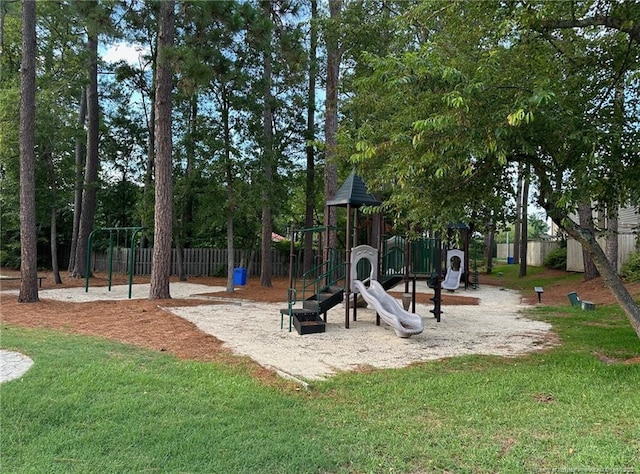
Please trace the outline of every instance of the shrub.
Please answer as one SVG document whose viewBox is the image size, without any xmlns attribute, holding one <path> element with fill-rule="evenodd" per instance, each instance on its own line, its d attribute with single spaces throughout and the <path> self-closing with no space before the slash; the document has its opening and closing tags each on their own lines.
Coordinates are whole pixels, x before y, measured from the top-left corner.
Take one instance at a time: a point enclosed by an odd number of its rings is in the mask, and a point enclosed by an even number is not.
<svg viewBox="0 0 640 474">
<path fill-rule="evenodd" d="M 219 277 L 226 277 L 227 275 L 227 267 L 225 264 L 221 264 L 223 265 L 220 265 L 212 271 L 212 275 L 210 276 Z"/>
<path fill-rule="evenodd" d="M 20 269 L 21 262 L 19 241 L 18 244 L 14 246 L 8 246 L 4 249 L 0 250 L 0 266 L 18 270 Z"/>
<path fill-rule="evenodd" d="M 290 240 L 283 240 L 279 241 L 273 241 L 272 243 L 272 247 L 284 256 L 289 256 L 290 252 Z M 299 246 L 298 242 L 296 242 L 296 248 L 300 247 Z"/>
<path fill-rule="evenodd" d="M 622 278 L 628 282 L 640 282 L 640 252 L 635 252 L 630 255 L 626 262 L 622 265 L 620 273 Z"/>
<path fill-rule="evenodd" d="M 543 262 L 545 267 L 555 269 L 566 270 L 567 255 L 567 251 L 566 247 L 557 248 L 550 251 Z"/>
</svg>

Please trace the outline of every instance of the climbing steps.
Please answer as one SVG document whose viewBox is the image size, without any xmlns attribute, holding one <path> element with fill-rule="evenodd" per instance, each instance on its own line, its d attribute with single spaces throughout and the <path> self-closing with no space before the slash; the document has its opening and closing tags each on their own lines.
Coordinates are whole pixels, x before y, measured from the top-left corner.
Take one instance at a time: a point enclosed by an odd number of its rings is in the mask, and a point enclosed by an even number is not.
<svg viewBox="0 0 640 474">
<path fill-rule="evenodd" d="M 302 300 L 302 308 L 293 306 L 297 304 L 297 291 L 291 287 L 287 293 L 287 308 L 280 309 L 280 329 L 284 329 L 284 317 L 288 315 L 289 321 L 289 332 L 294 326 L 299 335 L 311 334 L 325 332 L 327 321 L 327 311 L 339 304 L 344 300 L 344 287 L 334 284 L 320 286 L 320 282 L 326 279 L 326 274 L 318 278 L 311 281 L 307 284 L 303 284 L 303 296 L 305 291 L 310 292 L 309 289 L 313 288 L 317 291 L 312 295 Z"/>
<path fill-rule="evenodd" d="M 396 274 L 396 275 L 387 276 L 381 283 L 383 287 L 386 291 L 394 287 L 404 279 L 405 278 L 401 275 Z"/>
<path fill-rule="evenodd" d="M 300 335 L 325 332 L 327 316 L 327 311 L 344 301 L 344 290 L 341 286 L 330 285 L 322 288 L 315 294 L 302 301 L 302 308 L 294 308 L 293 305 L 296 304 L 295 297 L 291 298 L 292 292 L 295 296 L 295 291 L 289 292 L 288 303 L 288 308 L 284 308 L 280 310 L 281 316 L 281 328 L 283 328 L 285 315 L 289 317 L 289 328 L 290 332 L 293 326 Z"/>
<path fill-rule="evenodd" d="M 312 310 L 316 310 L 320 313 L 322 313 L 326 316 L 327 311 L 343 301 L 344 297 L 344 290 L 341 286 L 330 285 L 332 286 L 327 286 L 321 289 L 319 293 L 310 297 L 303 301 L 303 307 Z"/>
</svg>

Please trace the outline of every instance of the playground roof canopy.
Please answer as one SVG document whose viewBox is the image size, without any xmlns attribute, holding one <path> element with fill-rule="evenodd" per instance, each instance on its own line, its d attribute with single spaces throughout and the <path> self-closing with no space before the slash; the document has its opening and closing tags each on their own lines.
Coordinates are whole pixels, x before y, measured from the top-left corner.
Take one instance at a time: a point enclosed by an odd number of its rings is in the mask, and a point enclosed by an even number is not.
<svg viewBox="0 0 640 474">
<path fill-rule="evenodd" d="M 367 192 L 366 186 L 363 180 L 352 172 L 339 189 L 333 199 L 326 202 L 326 206 L 334 206 L 345 207 L 350 204 L 352 207 L 369 206 L 376 206 L 382 204 L 375 197 Z"/>
</svg>

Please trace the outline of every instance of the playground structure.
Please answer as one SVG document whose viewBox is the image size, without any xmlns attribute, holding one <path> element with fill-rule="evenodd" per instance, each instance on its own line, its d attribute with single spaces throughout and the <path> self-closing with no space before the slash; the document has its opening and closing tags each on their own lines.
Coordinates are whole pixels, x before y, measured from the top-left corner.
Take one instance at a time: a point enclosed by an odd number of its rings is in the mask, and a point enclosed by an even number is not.
<svg viewBox="0 0 640 474">
<path fill-rule="evenodd" d="M 321 234 L 330 230 L 322 227 L 292 231 L 290 259 L 290 282 L 287 297 L 288 307 L 281 309 L 281 329 L 284 328 L 284 316 L 289 317 L 289 332 L 294 327 L 300 335 L 325 332 L 328 310 L 344 302 L 345 312 L 345 329 L 349 328 L 353 303 L 353 321 L 357 320 L 358 295 L 379 312 L 376 319 L 377 325 L 382 311 L 392 315 L 386 322 L 396 329 L 397 324 L 406 329 L 397 328 L 399 332 L 418 330 L 419 323 L 407 314 L 415 315 L 416 297 L 416 280 L 425 279 L 434 290 L 434 308 L 430 311 L 439 323 L 441 318 L 441 292 L 444 273 L 442 267 L 443 244 L 441 239 L 423 237 L 411 239 L 398 235 L 377 239 L 379 248 L 367 247 L 376 253 L 352 260 L 352 242 L 358 242 L 357 227 L 352 224 L 352 214 L 355 209 L 355 223 L 358 217 L 358 209 L 363 206 L 376 206 L 381 203 L 367 192 L 363 181 L 353 172 L 338 191 L 335 198 L 327 202 L 327 206 L 345 207 L 347 212 L 346 236 L 344 253 L 328 248 L 328 243 L 318 251 L 315 266 L 298 277 L 294 247 L 297 236 L 309 232 Z M 457 232 L 462 234 L 464 250 L 457 250 L 458 266 L 457 274 L 451 273 L 451 277 L 455 276 L 457 289 L 463 281 L 466 289 L 468 284 L 468 249 L 470 229 L 465 225 L 450 225 L 449 233 Z M 399 313 L 393 305 L 398 303 L 385 291 L 404 281 L 404 293 L 409 295 L 411 282 L 411 313 Z M 360 284 L 368 278 L 377 283 L 368 286 Z M 375 278 L 368 277 L 375 267 Z M 303 304 L 301 308 L 295 306 L 299 302 Z M 351 302 L 351 293 L 355 296 Z"/>
<path fill-rule="evenodd" d="M 89 277 L 91 274 L 91 260 L 92 242 L 95 235 L 101 232 L 109 232 L 108 263 L 108 270 L 107 274 L 108 286 L 109 291 L 111 291 L 112 282 L 113 264 L 114 236 L 114 231 L 117 237 L 121 231 L 127 233 L 131 231 L 128 273 L 128 284 L 129 288 L 128 297 L 132 299 L 133 270 L 135 250 L 135 241 L 137 234 L 145 230 L 145 227 L 109 227 L 105 228 L 99 228 L 95 229 L 89 234 L 87 248 L 85 283 L 85 292 L 88 292 L 89 286 Z"/>
<path fill-rule="evenodd" d="M 382 244 L 383 252 L 365 244 L 351 250 L 349 264 L 350 279 L 345 278 L 347 265 L 341 253 L 333 249 L 326 253 L 330 256 L 325 262 L 317 255 L 315 267 L 305 272 L 298 272 L 298 264 L 302 259 L 301 255 L 294 250 L 295 241 L 306 232 L 312 232 L 321 236 L 326 230 L 323 226 L 318 228 L 294 230 L 291 243 L 290 262 L 290 280 L 287 298 L 288 308 L 281 309 L 281 328 L 284 328 L 284 317 L 289 315 L 289 330 L 296 329 L 300 335 L 325 331 L 328 310 L 345 301 L 347 280 L 351 289 L 356 288 L 355 280 L 368 282 L 373 271 L 373 279 L 386 291 L 404 282 L 404 292 L 411 295 L 412 310 L 415 314 L 416 284 L 417 280 L 427 280 L 434 289 L 434 309 L 430 311 L 436 319 L 440 321 L 440 287 L 433 282 L 438 282 L 441 239 L 421 238 L 410 242 L 402 238 L 395 240 L 402 241 L 402 245 L 387 248 L 386 243 L 391 239 L 385 239 Z M 358 296 L 366 301 L 365 295 L 357 287 L 349 304 L 349 313 L 345 312 L 345 327 L 349 329 L 349 323 L 352 319 L 350 313 L 353 312 L 353 321 L 357 321 Z M 358 257 L 362 248 L 368 248 L 370 253 L 367 258 Z M 319 254 L 324 253 L 321 248 Z"/>
</svg>

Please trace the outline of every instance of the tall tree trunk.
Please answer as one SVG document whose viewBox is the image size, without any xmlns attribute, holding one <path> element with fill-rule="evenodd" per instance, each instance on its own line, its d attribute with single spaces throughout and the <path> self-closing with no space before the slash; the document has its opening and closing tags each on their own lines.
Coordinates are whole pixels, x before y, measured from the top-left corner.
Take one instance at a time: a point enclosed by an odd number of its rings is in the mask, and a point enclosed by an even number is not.
<svg viewBox="0 0 640 474">
<path fill-rule="evenodd" d="M 484 244 L 486 267 L 486 274 L 492 274 L 493 264 L 493 256 L 494 234 L 495 230 L 493 224 L 489 224 L 489 225 L 485 232 L 484 239 Z"/>
<path fill-rule="evenodd" d="M 5 6 L 6 0 L 0 0 L 0 61 L 4 54 L 4 40 L 5 20 L 7 11 Z M 2 79 L 2 68 L 0 68 L 0 83 Z"/>
<path fill-rule="evenodd" d="M 22 61 L 20 71 L 20 125 L 19 129 L 20 153 L 20 232 L 21 254 L 21 284 L 17 302 L 29 303 L 38 301 L 37 273 L 37 245 L 36 212 L 35 202 L 36 198 L 35 172 L 36 160 L 35 154 L 36 90 L 36 5 L 35 0 L 24 0 L 22 7 Z"/>
<path fill-rule="evenodd" d="M 69 273 L 72 274 L 75 267 L 75 260 L 82 207 L 83 191 L 83 171 L 85 166 L 86 148 L 86 141 L 79 133 L 75 140 L 75 178 L 74 205 L 72 234 L 69 263 L 68 268 Z M 83 87 L 80 96 L 78 118 L 78 124 L 79 130 L 83 130 L 85 125 L 87 113 L 87 88 Z"/>
<path fill-rule="evenodd" d="M 514 226 L 514 236 L 513 243 L 514 247 L 513 252 L 513 258 L 514 264 L 520 264 L 520 248 L 519 243 L 521 238 L 522 218 L 522 198 L 523 176 L 523 168 L 521 167 L 518 171 L 517 187 L 516 194 L 516 212 Z"/>
<path fill-rule="evenodd" d="M 227 273 L 226 292 L 230 293 L 234 291 L 233 273 L 235 265 L 234 250 L 234 231 L 233 218 L 236 208 L 236 202 L 234 194 L 234 174 L 231 151 L 232 145 L 232 141 L 230 123 L 230 107 L 228 94 L 225 86 L 223 86 L 221 91 L 222 113 L 222 121 L 224 137 L 224 146 L 227 204 L 226 229 L 227 235 Z"/>
<path fill-rule="evenodd" d="M 184 251 L 181 239 L 177 238 L 175 246 L 176 262 L 176 268 L 178 273 L 178 277 L 179 281 L 186 281 L 187 277 L 185 272 L 184 257 Z"/>
<path fill-rule="evenodd" d="M 176 211 L 177 216 L 177 225 L 176 234 L 174 237 L 175 242 L 177 259 L 176 261 L 179 281 L 187 281 L 187 274 L 184 267 L 184 248 L 190 248 L 191 246 L 193 227 L 194 203 L 192 187 L 195 165 L 195 138 L 197 131 L 198 101 L 198 93 L 193 93 L 190 99 L 190 105 L 188 115 L 189 133 L 185 141 L 186 167 L 184 175 L 184 193 L 180 198 L 181 203 Z"/>
<path fill-rule="evenodd" d="M 185 201 L 185 212 L 182 221 L 183 243 L 186 248 L 190 248 L 192 244 L 193 234 L 194 209 L 193 184 L 195 173 L 195 162 L 196 156 L 195 143 L 198 130 L 198 94 L 194 93 L 191 98 L 189 121 L 189 148 L 187 154 Z"/>
<path fill-rule="evenodd" d="M 272 285 L 271 245 L 272 233 L 272 213 L 270 204 L 268 202 L 267 204 L 269 192 L 265 190 L 262 196 L 263 201 L 262 216 L 261 255 L 261 267 L 260 284 L 264 287 L 271 287 Z M 269 169 L 265 168 L 265 180 L 272 180 L 272 174 Z"/>
<path fill-rule="evenodd" d="M 172 183 L 172 88 L 173 84 L 170 54 L 174 39 L 175 1 L 168 0 L 160 3 L 158 42 L 158 52 L 155 105 L 155 129 L 157 149 L 155 169 L 154 240 L 152 262 L 152 268 L 149 299 L 166 299 L 171 298 L 169 284 L 171 269 L 172 215 L 173 190 Z"/>
<path fill-rule="evenodd" d="M 235 266 L 234 249 L 234 241 L 233 212 L 229 209 L 227 213 L 226 223 L 227 241 L 227 279 L 225 291 L 230 293 L 234 292 L 234 285 L 233 274 Z M 227 197 L 229 200 L 229 195 L 233 194 L 233 188 L 227 185 Z M 231 199 L 233 199 L 232 195 Z"/>
<path fill-rule="evenodd" d="M 595 227 L 593 222 L 593 218 L 591 206 L 587 203 L 580 203 L 578 206 L 579 224 L 583 229 L 587 229 L 591 234 L 595 235 Z M 582 253 L 583 253 L 584 275 L 584 280 L 586 281 L 594 279 L 600 275 L 597 267 L 591 256 L 591 254 L 588 249 L 583 246 Z"/>
<path fill-rule="evenodd" d="M 618 237 L 618 218 L 619 204 L 616 202 L 606 204 L 605 209 L 606 216 L 605 253 L 614 270 L 618 272 Z M 624 87 L 621 81 L 616 84 L 614 96 L 614 113 L 616 133 L 612 134 L 615 137 L 612 146 L 612 155 L 622 161 L 623 157 L 622 137 L 624 133 L 624 123 L 625 119 L 624 114 Z"/>
<path fill-rule="evenodd" d="M 95 214 L 99 160 L 98 150 L 99 142 L 99 114 L 97 61 L 98 63 L 98 34 L 94 31 L 88 35 L 87 47 L 90 59 L 89 72 L 89 83 L 87 89 L 87 146 L 84 183 L 77 244 L 75 253 L 74 268 L 71 276 L 75 278 L 82 278 L 86 276 L 87 266 L 87 256 L 88 238 L 93 229 Z"/>
<path fill-rule="evenodd" d="M 306 194 L 305 217 L 305 227 L 310 228 L 314 226 L 315 194 L 315 149 L 314 145 L 315 135 L 315 116 L 316 108 L 315 104 L 316 96 L 315 92 L 316 84 L 316 78 L 318 67 L 317 56 L 317 0 L 311 0 L 310 38 L 309 59 L 309 75 L 307 105 L 306 155 Z M 313 232 L 304 232 L 303 267 L 305 273 L 313 267 Z"/>
<path fill-rule="evenodd" d="M 325 97 L 325 166 L 324 187 L 325 201 L 333 199 L 337 191 L 337 166 L 335 162 L 337 149 L 338 109 L 339 68 L 341 55 L 339 44 L 339 37 L 340 17 L 342 5 L 342 0 L 329 0 L 330 21 L 327 27 L 326 36 L 327 71 Z M 324 219 L 324 226 L 335 228 L 337 221 L 336 208 L 325 206 Z M 328 237 L 326 252 L 336 247 L 336 231 L 327 229 Z M 329 259 L 327 253 L 325 260 Z"/>
<path fill-rule="evenodd" d="M 148 117 L 146 113 L 148 133 L 147 154 L 147 161 L 143 185 L 142 207 L 141 218 L 141 226 L 147 228 L 151 227 L 151 216 L 149 211 L 152 207 L 153 199 L 153 178 L 155 171 L 155 117 L 156 111 L 155 104 L 157 60 L 157 43 L 158 39 L 156 35 L 156 46 L 152 52 L 152 70 L 153 72 L 150 92 L 150 103 Z M 142 234 L 141 243 L 141 247 L 145 249 L 149 245 L 147 233 Z"/>
<path fill-rule="evenodd" d="M 5 53 L 5 46 L 4 42 L 5 34 L 4 36 L 5 30 L 5 22 L 7 11 L 7 5 L 9 2 L 9 0 L 0 0 L 0 62 L 2 62 L 2 59 Z M 2 77 L 3 69 L 4 68 L 0 67 L 0 82 L 2 82 Z"/>
<path fill-rule="evenodd" d="M 522 203 L 521 207 L 522 211 L 520 216 L 521 222 L 521 229 L 520 242 L 514 242 L 515 246 L 519 246 L 520 250 L 519 255 L 520 261 L 519 276 L 522 277 L 526 276 L 527 272 L 528 235 L 528 198 L 530 182 L 530 171 L 528 165 L 524 171 L 524 180 L 522 194 Z"/>
<path fill-rule="evenodd" d="M 616 273 L 618 270 L 618 260 L 619 246 L 618 237 L 619 239 L 618 230 L 618 208 L 613 209 L 607 209 L 607 223 L 605 247 L 605 252 L 608 260 Z"/>
<path fill-rule="evenodd" d="M 58 259 L 57 230 L 57 183 L 54 165 L 50 150 L 48 150 L 42 154 L 49 174 L 50 188 L 50 197 L 51 201 L 50 210 L 50 238 L 51 260 L 52 269 L 54 280 L 56 284 L 61 284 L 62 282 L 60 275 Z"/>
<path fill-rule="evenodd" d="M 261 269 L 260 282 L 262 287 L 272 287 L 271 247 L 272 239 L 272 226 L 271 191 L 273 176 L 273 148 L 272 125 L 273 118 L 271 89 L 272 83 L 272 72 L 271 49 L 272 34 L 270 27 L 264 42 L 263 65 L 263 84 L 264 88 L 263 95 L 263 168 L 262 211 L 261 261 Z M 271 19 L 271 1 L 262 1 L 261 4 L 265 18 Z"/>
</svg>

